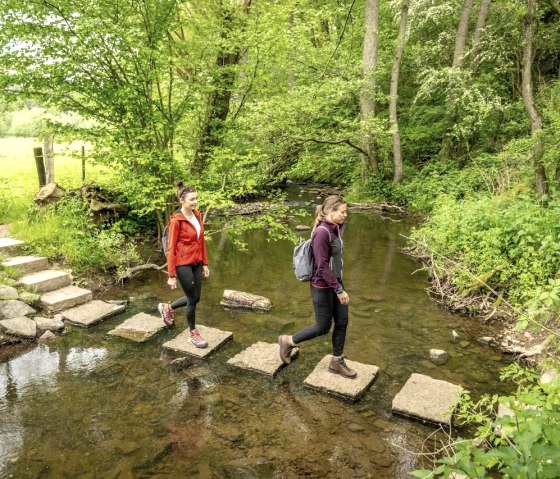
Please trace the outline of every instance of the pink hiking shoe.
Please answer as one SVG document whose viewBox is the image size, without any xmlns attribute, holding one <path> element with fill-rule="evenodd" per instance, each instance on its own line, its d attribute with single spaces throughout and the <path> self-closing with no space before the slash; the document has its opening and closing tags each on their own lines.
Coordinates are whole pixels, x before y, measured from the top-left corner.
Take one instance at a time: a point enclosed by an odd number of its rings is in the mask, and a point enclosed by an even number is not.
<svg viewBox="0 0 560 479">
<path fill-rule="evenodd" d="M 190 337 L 188 341 L 196 347 L 199 348 L 205 348 L 208 346 L 208 342 L 201 337 L 197 329 L 193 329 L 190 333 Z"/>
<path fill-rule="evenodd" d="M 165 303 L 159 303 L 157 307 L 158 311 L 159 311 L 163 321 L 166 326 L 169 327 L 173 326 L 174 322 L 174 310 L 172 310 L 169 304 Z"/>
</svg>

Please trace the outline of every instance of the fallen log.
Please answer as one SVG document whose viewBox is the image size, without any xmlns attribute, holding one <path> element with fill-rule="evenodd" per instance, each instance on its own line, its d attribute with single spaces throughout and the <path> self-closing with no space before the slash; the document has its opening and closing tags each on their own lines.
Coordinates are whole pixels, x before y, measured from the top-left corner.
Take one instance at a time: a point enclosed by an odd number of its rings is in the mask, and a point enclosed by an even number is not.
<svg viewBox="0 0 560 479">
<path fill-rule="evenodd" d="M 250 309 L 258 311 L 267 311 L 271 309 L 272 305 L 271 301 L 268 298 L 240 291 L 232 290 L 224 290 L 223 297 L 220 303 L 223 306 L 230 308 L 235 308 Z"/>
</svg>

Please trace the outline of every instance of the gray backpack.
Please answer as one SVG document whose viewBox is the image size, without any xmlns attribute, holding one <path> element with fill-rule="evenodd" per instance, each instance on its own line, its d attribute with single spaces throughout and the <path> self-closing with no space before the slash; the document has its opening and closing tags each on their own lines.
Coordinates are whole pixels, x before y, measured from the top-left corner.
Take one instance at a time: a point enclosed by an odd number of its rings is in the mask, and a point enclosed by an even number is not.
<svg viewBox="0 0 560 479">
<path fill-rule="evenodd" d="M 295 276 L 299 281 L 306 282 L 311 280 L 315 272 L 316 266 L 314 260 L 313 252 L 311 242 L 312 237 L 306 241 L 300 240 L 299 244 L 294 248 L 293 257 L 293 268 Z M 329 239 L 331 236 L 330 231 L 322 225 L 318 226 L 326 229 L 329 233 Z"/>
</svg>

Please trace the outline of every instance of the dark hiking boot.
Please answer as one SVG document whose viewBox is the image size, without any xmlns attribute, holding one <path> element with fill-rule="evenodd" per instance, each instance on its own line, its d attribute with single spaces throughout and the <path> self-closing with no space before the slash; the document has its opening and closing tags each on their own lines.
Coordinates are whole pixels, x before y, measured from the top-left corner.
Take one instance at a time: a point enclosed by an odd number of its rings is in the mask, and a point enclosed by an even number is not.
<svg viewBox="0 0 560 479">
<path fill-rule="evenodd" d="M 329 370 L 331 373 L 338 374 L 342 376 L 347 378 L 354 379 L 357 375 L 356 371 L 348 367 L 345 361 L 344 356 L 337 357 L 333 356 L 329 366 Z"/>
<path fill-rule="evenodd" d="M 291 364 L 291 354 L 294 347 L 289 336 L 285 335 L 278 336 L 278 342 L 280 347 L 279 351 L 280 357 L 285 364 Z"/>
<path fill-rule="evenodd" d="M 163 303 L 159 303 L 158 306 L 158 311 L 159 311 L 163 321 L 166 326 L 169 327 L 173 326 L 174 322 L 174 310 L 172 309 L 171 308 L 169 304 Z"/>
</svg>

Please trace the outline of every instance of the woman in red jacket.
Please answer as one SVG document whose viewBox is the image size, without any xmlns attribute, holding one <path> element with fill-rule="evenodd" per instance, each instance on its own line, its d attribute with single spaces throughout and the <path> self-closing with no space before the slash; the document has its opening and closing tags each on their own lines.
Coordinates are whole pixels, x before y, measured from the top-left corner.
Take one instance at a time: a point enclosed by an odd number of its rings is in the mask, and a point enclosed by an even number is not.
<svg viewBox="0 0 560 479">
<path fill-rule="evenodd" d="M 185 186 L 179 181 L 176 194 L 181 204 L 181 211 L 170 216 L 168 231 L 168 240 L 167 257 L 168 279 L 167 284 L 174 290 L 177 286 L 177 279 L 185 295 L 171 304 L 159 303 L 158 309 L 166 326 L 172 326 L 174 322 L 174 312 L 178 308 L 186 305 L 186 316 L 190 331 L 189 341 L 197 348 L 205 348 L 208 344 L 200 335 L 195 325 L 196 305 L 200 301 L 202 282 L 202 277 L 208 277 L 210 273 L 207 258 L 202 215 L 195 208 L 197 204 L 197 194 L 194 186 Z"/>
</svg>

